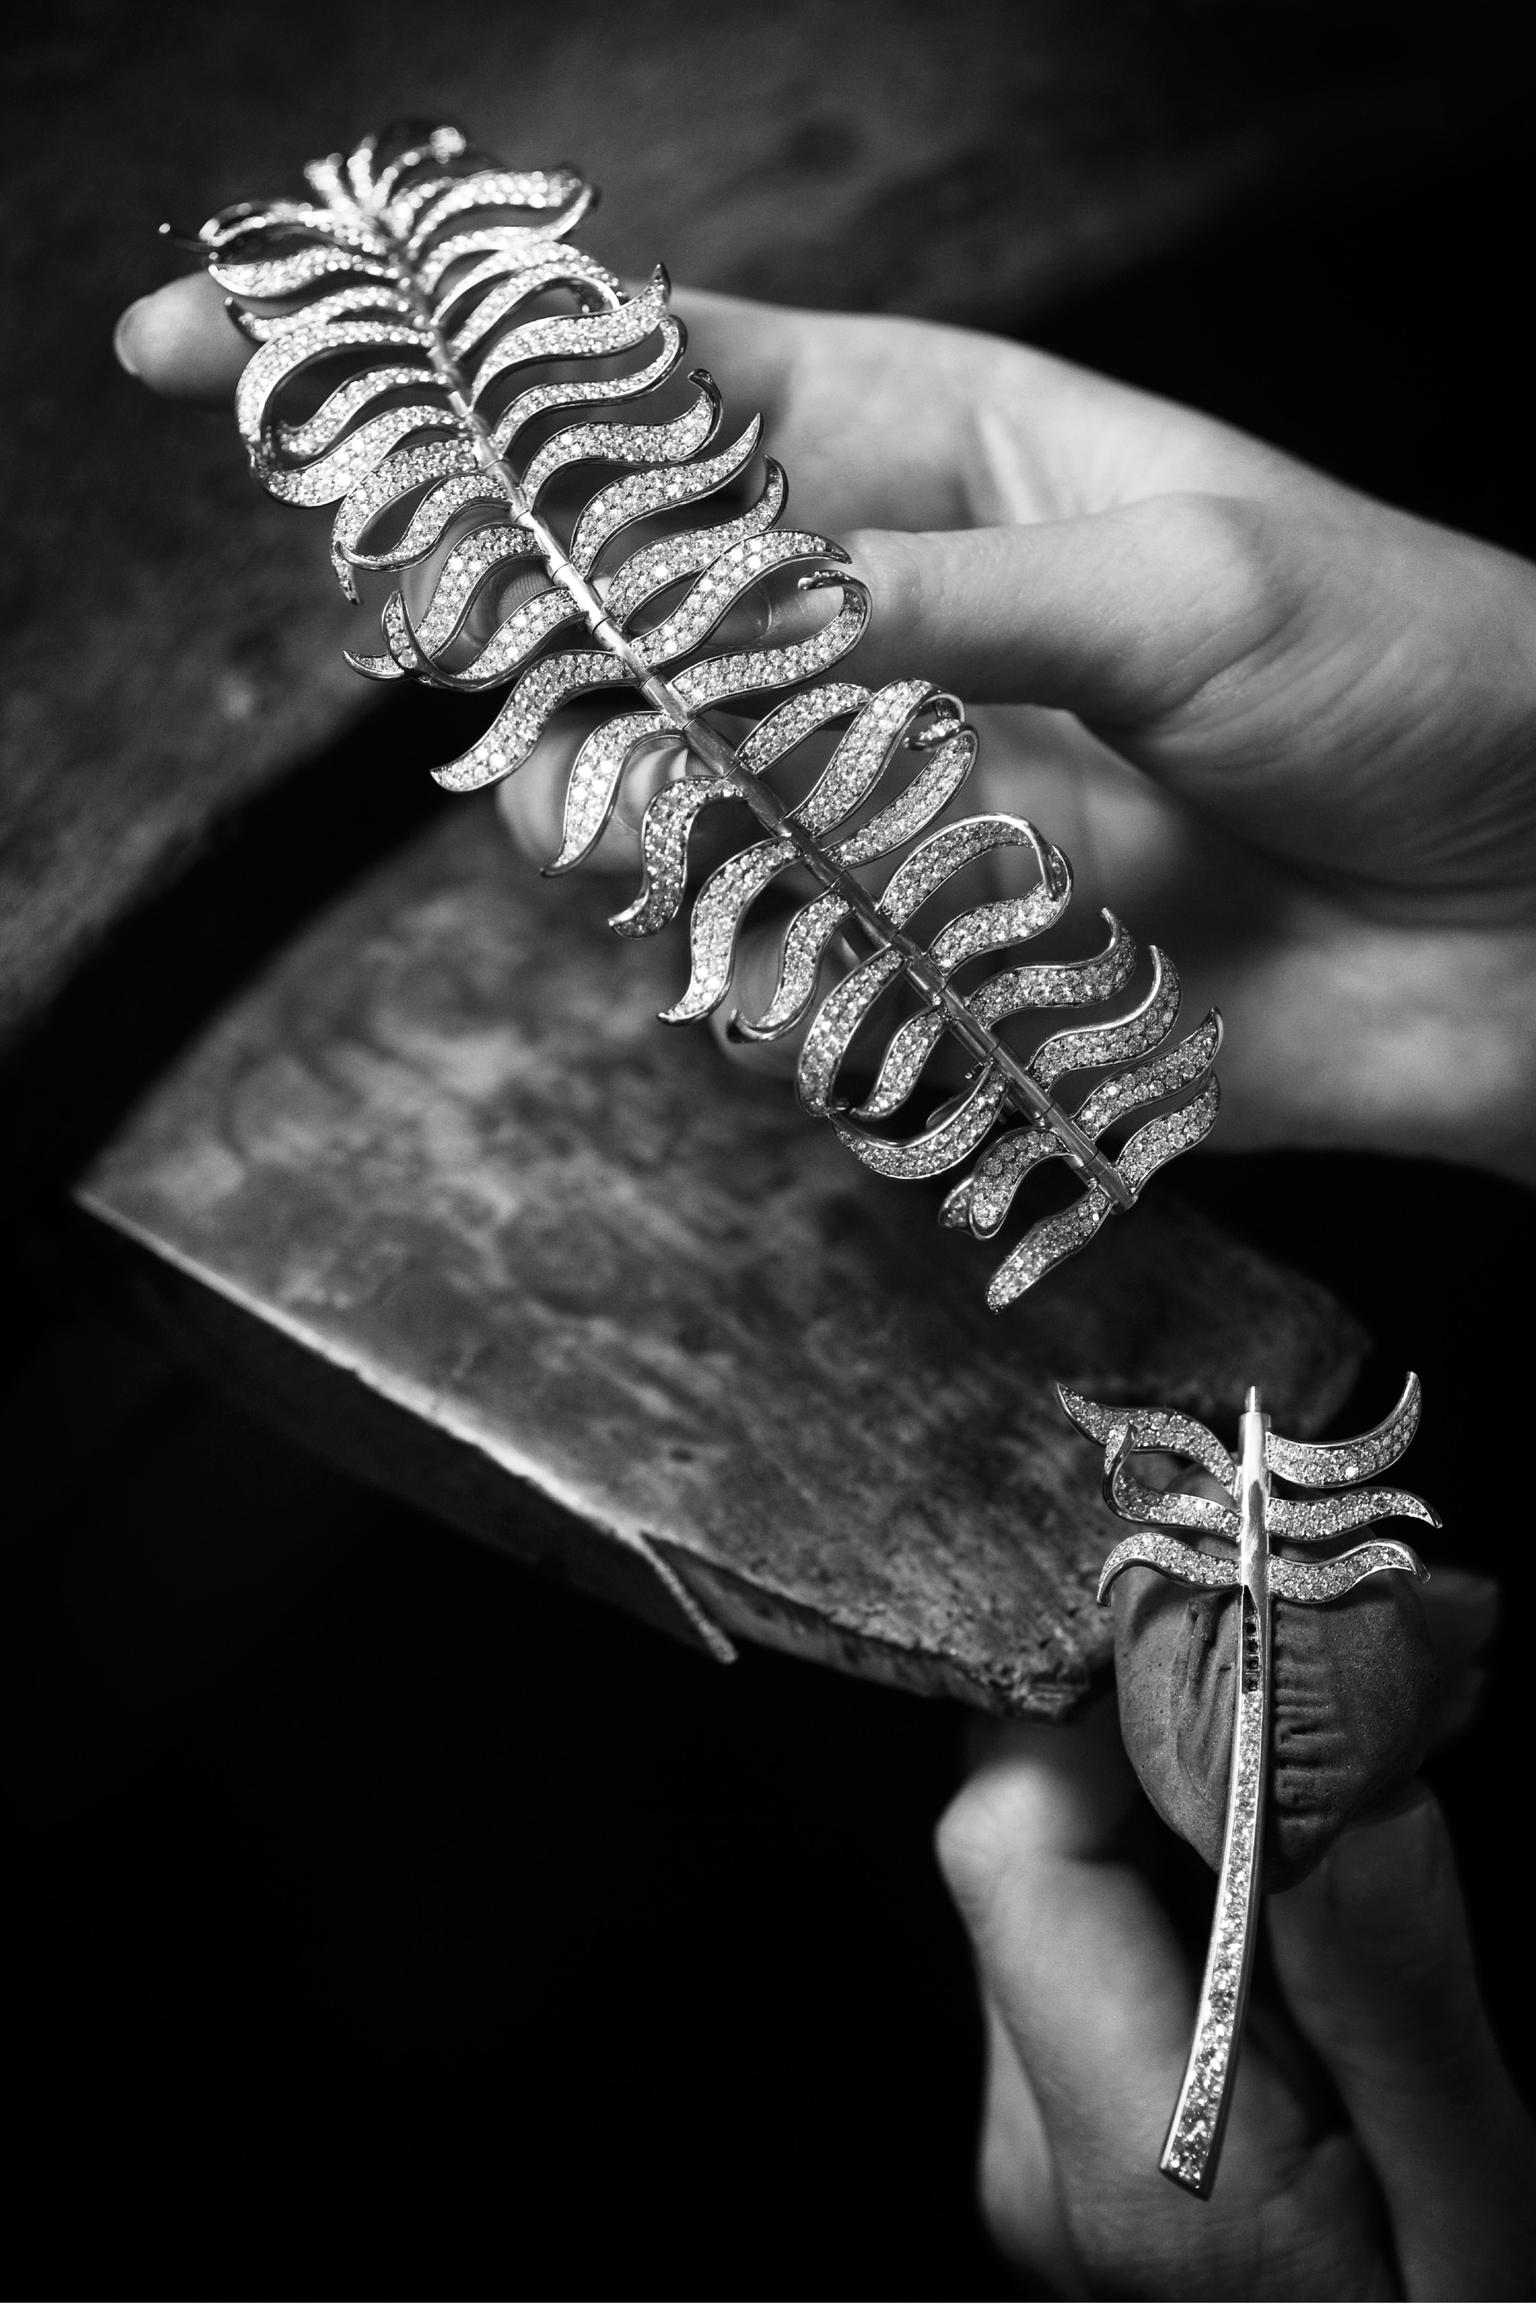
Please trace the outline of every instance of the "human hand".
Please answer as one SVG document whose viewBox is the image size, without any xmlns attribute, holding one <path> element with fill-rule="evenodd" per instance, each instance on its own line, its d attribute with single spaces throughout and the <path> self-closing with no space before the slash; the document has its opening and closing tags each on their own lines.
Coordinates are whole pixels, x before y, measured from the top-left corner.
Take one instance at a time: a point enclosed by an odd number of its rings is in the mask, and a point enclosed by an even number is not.
<svg viewBox="0 0 1536 2304">
<path fill-rule="evenodd" d="M 987 2014 L 989 2065 L 980 2159 L 982 2206 L 995 2239 L 1014 2264 L 1065 2296 L 1525 2298 L 1536 2272 L 1536 2134 L 1505 2073 L 1479 2000 L 1453 1861 L 1437 1805 L 1421 1785 L 1394 1811 L 1347 1828 L 1316 1873 L 1265 1907 L 1279 2005 L 1255 1999 L 1237 2075 L 1219 2179 L 1211 2201 L 1198 2202 L 1162 2178 L 1156 2164 L 1183 2067 L 1195 2008 L 1195 1974 L 1149 1881 L 1126 1852 L 1127 1824 L 1144 1811 L 1107 1699 L 1072 1728 L 1015 1726 L 1000 1731 L 940 1825 L 939 1860 L 973 1942 Z"/>
<path fill-rule="evenodd" d="M 1086 908 L 1106 902 L 1176 954 L 1195 1010 L 1218 999 L 1228 1020 L 1221 1144 L 1347 1146 L 1461 1158 L 1536 1182 L 1530 1006 L 1536 986 L 1536 571 L 1512 556 L 1381 506 L 1210 420 L 1004 341 L 915 322 L 781 311 L 712 296 L 682 296 L 693 356 L 717 369 L 738 405 L 760 407 L 794 484 L 797 521 L 839 537 L 875 598 L 874 628 L 848 669 L 871 681 L 919 671 L 983 703 L 979 804 L 1029 813 L 1073 857 Z M 204 278 L 176 283 L 126 316 L 120 346 L 147 383 L 195 398 L 223 397 L 247 355 Z M 556 734 L 502 792 L 513 834 L 541 860 L 553 853 L 569 742 Z M 598 860 L 628 865 L 634 841 L 619 831 Z"/>
</svg>

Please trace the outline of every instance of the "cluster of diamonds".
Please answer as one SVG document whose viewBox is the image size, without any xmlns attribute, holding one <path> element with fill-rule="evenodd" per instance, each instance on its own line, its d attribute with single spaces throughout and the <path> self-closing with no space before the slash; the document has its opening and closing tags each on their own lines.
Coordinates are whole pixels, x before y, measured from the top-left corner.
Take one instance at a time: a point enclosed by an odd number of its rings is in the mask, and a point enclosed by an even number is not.
<svg viewBox="0 0 1536 2304">
<path fill-rule="evenodd" d="M 1418 1426 L 1423 1401 L 1417 1377 L 1410 1376 L 1402 1397 L 1390 1416 L 1371 1432 L 1353 1440 L 1335 1443 L 1301 1443 L 1270 1433 L 1266 1441 L 1266 1456 L 1271 1471 L 1300 1486 L 1334 1486 L 1375 1477 L 1400 1459 L 1410 1445 Z"/>
<path fill-rule="evenodd" d="M 1272 1601 L 1318 1607 L 1339 1600 L 1370 1576 L 1396 1572 L 1423 1580 L 1427 1572 L 1411 1547 L 1380 1537 L 1317 1561 L 1276 1553 L 1272 1539 L 1313 1544 L 1391 1516 L 1439 1523 L 1423 1500 L 1396 1488 L 1363 1488 L 1309 1500 L 1275 1497 L 1269 1490 L 1270 1473 L 1313 1487 L 1361 1480 L 1397 1461 L 1417 1430 L 1422 1399 L 1417 1378 L 1410 1374 L 1400 1401 L 1384 1422 L 1359 1438 L 1331 1443 L 1295 1443 L 1258 1422 L 1255 1393 L 1249 1423 L 1249 1476 L 1223 1443 L 1195 1418 L 1169 1408 L 1115 1408 L 1060 1387 L 1059 1397 L 1069 1418 L 1104 1450 L 1104 1494 L 1117 1515 L 1138 1524 L 1107 1556 L 1098 1583 L 1101 1604 L 1126 1570 L 1142 1567 L 1195 1590 L 1238 1594 L 1238 1671 L 1225 1837 L 1210 1946 L 1189 2059 L 1160 2165 L 1173 2180 L 1204 2196 L 1214 2179 L 1254 1943 L 1268 1764 L 1269 1624 Z M 1221 1486 L 1221 1497 L 1151 1487 L 1135 1475 L 1132 1459 L 1151 1454 L 1185 1460 Z M 1218 1546 L 1208 1551 L 1163 1530 L 1195 1529 Z"/>
<path fill-rule="evenodd" d="M 1193 2191 L 1205 2190 L 1213 2152 L 1219 2141 L 1229 2076 L 1236 2052 L 1254 1925 L 1267 1760 L 1267 1675 L 1261 1651 L 1262 1633 L 1247 1593 L 1240 1601 L 1242 1665 L 1238 1691 L 1226 1829 L 1216 1908 L 1189 2061 L 1161 2161 L 1165 2171 Z"/>
<path fill-rule="evenodd" d="M 744 482 L 760 456 L 760 424 L 720 447 L 721 397 L 701 370 L 683 412 L 652 421 L 613 415 L 672 380 L 685 347 L 661 270 L 635 293 L 564 238 L 591 200 L 572 171 L 516 171 L 476 162 L 454 128 L 390 131 L 306 170 L 311 198 L 229 209 L 202 229 L 209 266 L 256 349 L 237 390 L 237 417 L 261 484 L 293 505 L 334 505 L 331 562 L 353 601 L 361 574 L 401 573 L 380 612 L 382 650 L 349 658 L 368 677 L 508 693 L 486 733 L 436 775 L 448 791 L 473 792 L 519 770 L 571 700 L 618 688 L 639 694 L 580 743 L 568 775 L 556 872 L 580 865 L 602 836 L 633 763 L 670 745 L 674 775 L 652 796 L 641 831 L 642 886 L 612 922 L 621 935 L 652 934 L 683 906 L 691 829 L 716 797 L 745 802 L 767 835 L 705 880 L 690 919 L 691 980 L 664 1020 L 693 1022 L 728 997 L 747 913 L 777 880 L 800 898 L 780 927 L 778 985 L 761 1013 L 730 1020 L 740 1036 L 765 1040 L 805 1026 L 798 1093 L 877 1174 L 922 1180 L 984 1155 L 945 1213 L 983 1238 L 997 1231 L 1023 1179 L 1044 1161 L 1064 1161 L 1083 1187 L 1068 1209 L 1038 1221 L 994 1276 L 988 1301 L 1005 1304 L 1073 1253 L 1216 1119 L 1217 1016 L 1177 1043 L 1178 975 L 1153 947 L 1151 991 L 1127 1016 L 1052 1033 L 1026 1059 L 997 1030 L 1030 1010 L 1092 1006 L 1114 997 L 1137 967 L 1136 945 L 1109 915 L 1110 944 L 1087 961 L 1008 964 L 962 992 L 953 980 L 970 964 L 1018 948 L 1053 927 L 1071 895 L 1067 863 L 1021 818 L 943 820 L 976 754 L 956 704 L 917 680 L 880 690 L 821 679 L 863 635 L 870 602 L 830 538 L 783 529 L 784 474 L 766 459 L 757 500 L 716 525 L 678 525 L 710 495 Z M 805 637 L 702 653 L 725 621 L 797 570 L 800 588 L 835 587 L 837 606 Z M 913 924 L 961 872 L 1022 849 L 1039 875 L 1027 893 L 968 904 L 921 941 Z M 971 1069 L 962 1092 L 905 1140 L 880 1129 L 913 1095 L 943 1041 L 958 1042 Z M 839 1082 L 866 1062 L 871 1011 L 903 986 L 905 1014 L 887 1031 L 872 1090 L 854 1107 Z M 809 797 L 789 805 L 768 773 L 806 741 L 833 744 Z M 577 466 L 617 468 L 572 517 L 560 490 Z M 797 691 L 741 739 L 711 715 Z M 1057 1082 L 1074 1073 L 1098 1078 L 1073 1111 L 1053 1100 Z M 1112 1156 L 1102 1134 L 1162 1105 Z M 901 854 L 878 894 L 866 875 Z M 997 1121 L 1020 1123 L 983 1153 Z M 330 388 L 306 406 L 317 373 Z"/>
</svg>

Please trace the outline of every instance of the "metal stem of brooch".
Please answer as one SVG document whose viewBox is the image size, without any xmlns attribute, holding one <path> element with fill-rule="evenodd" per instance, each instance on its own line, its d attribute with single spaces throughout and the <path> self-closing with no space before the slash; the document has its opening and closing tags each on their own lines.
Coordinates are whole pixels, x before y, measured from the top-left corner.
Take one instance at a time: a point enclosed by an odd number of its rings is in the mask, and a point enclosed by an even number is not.
<svg viewBox="0 0 1536 2304">
<path fill-rule="evenodd" d="M 1418 1429 L 1421 1403 L 1419 1380 L 1412 1373 L 1390 1417 L 1360 1438 L 1326 1444 L 1294 1442 L 1273 1432 L 1256 1387 L 1248 1388 L 1236 1460 L 1205 1426 L 1174 1410 L 1109 1408 L 1058 1386 L 1058 1395 L 1071 1421 L 1105 1448 L 1104 1498 L 1119 1516 L 1142 1525 L 1108 1554 L 1097 1590 L 1102 1605 L 1122 1570 L 1142 1565 L 1199 1590 L 1237 1590 L 1235 1705 L 1224 1838 L 1213 1923 L 1190 2050 L 1159 2164 L 1162 2174 L 1203 2200 L 1214 2189 L 1256 1944 L 1271 1736 L 1272 1603 L 1320 1606 L 1338 1600 L 1369 1576 L 1397 1569 L 1425 1581 L 1428 1572 L 1409 1545 L 1381 1537 L 1316 1560 L 1290 1558 L 1274 1544 L 1319 1545 L 1392 1516 L 1441 1525 L 1424 1501 L 1400 1489 L 1357 1486 L 1397 1461 Z M 1223 1489 L 1222 1497 L 1153 1490 L 1134 1476 L 1131 1459 L 1143 1451 L 1170 1454 L 1198 1467 Z M 1275 1475 L 1294 1486 L 1342 1491 L 1316 1500 L 1274 1496 Z M 1159 1529 L 1185 1530 L 1210 1543 L 1206 1550 Z"/>
</svg>

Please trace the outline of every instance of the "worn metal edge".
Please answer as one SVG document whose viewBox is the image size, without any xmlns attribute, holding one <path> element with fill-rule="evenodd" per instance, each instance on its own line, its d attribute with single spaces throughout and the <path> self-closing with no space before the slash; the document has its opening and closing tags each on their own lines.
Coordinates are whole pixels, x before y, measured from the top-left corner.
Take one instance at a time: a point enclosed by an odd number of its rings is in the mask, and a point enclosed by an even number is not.
<svg viewBox="0 0 1536 2304">
<path fill-rule="evenodd" d="M 234 1340 L 243 1365 L 236 1397 L 251 1405 L 248 1348 L 259 1337 L 302 1356 L 311 1390 L 316 1362 L 359 1401 L 403 1419 L 420 1455 L 427 1434 L 499 1480 L 511 1480 L 516 1497 L 532 1507 L 541 1530 L 559 1527 L 571 1580 L 598 1598 L 615 1599 L 723 1663 L 734 1661 L 736 1651 L 729 1637 L 645 1535 L 594 1513 L 591 1504 L 530 1460 L 452 1412 L 432 1389 L 400 1378 L 382 1381 L 334 1341 L 298 1320 L 256 1300 L 195 1257 L 170 1246 L 82 1186 L 74 1192 L 76 1205 L 148 1259 L 150 1275 L 162 1267 L 203 1295 L 205 1318 L 207 1298 L 237 1315 L 247 1334 Z M 291 1436 L 377 1486 L 382 1484 L 365 1447 L 349 1447 L 334 1424 L 298 1410 L 279 1374 L 278 1384 L 258 1387 L 257 1409 Z M 400 1477 L 395 1464 L 387 1487 L 408 1494 L 468 1534 L 525 1558 L 541 1557 L 541 1547 L 515 1543 L 508 1531 L 508 1508 L 446 1508 L 436 1484 Z M 626 1556 L 646 1575 L 612 1580 L 626 1587 L 620 1595 L 585 1568 L 582 1547 L 594 1538 L 605 1550 Z M 217 1380 L 221 1372 L 217 1353 L 208 1371 Z M 652 1605 L 645 1606 L 645 1583 L 649 1582 Z M 189 1298 L 176 1290 L 182 1310 Z"/>
<path fill-rule="evenodd" d="M 739 1639 L 915 1695 L 953 1699 L 996 1716 L 1058 1722 L 1069 1718 L 1090 1696 L 1112 1663 L 1112 1644 L 1107 1627 L 1101 1654 L 1086 1658 L 1079 1669 L 1064 1668 L 1059 1678 L 979 1674 L 954 1657 L 910 1646 L 816 1616 L 800 1604 L 715 1562 L 707 1562 L 653 1534 L 652 1547 L 666 1557 L 712 1618 Z"/>
</svg>

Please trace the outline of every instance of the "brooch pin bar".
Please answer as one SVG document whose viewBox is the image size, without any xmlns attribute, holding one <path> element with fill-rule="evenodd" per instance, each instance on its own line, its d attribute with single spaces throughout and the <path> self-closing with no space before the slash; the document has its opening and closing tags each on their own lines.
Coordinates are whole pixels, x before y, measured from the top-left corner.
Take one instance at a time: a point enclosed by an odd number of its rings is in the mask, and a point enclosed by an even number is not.
<svg viewBox="0 0 1536 2304">
<path fill-rule="evenodd" d="M 1356 1439 L 1315 1445 L 1276 1435 L 1255 1386 L 1247 1391 L 1236 1459 L 1206 1427 L 1176 1410 L 1110 1408 L 1058 1386 L 1058 1396 L 1070 1420 L 1105 1449 L 1104 1497 L 1117 1516 L 1143 1525 L 1113 1548 L 1102 1569 L 1097 1596 L 1105 1604 L 1117 1577 L 1131 1566 L 1146 1567 L 1197 1590 L 1237 1592 L 1234 1714 L 1225 1821 L 1214 1914 L 1189 2055 L 1158 2165 L 1164 2176 L 1200 2198 L 1208 2198 L 1216 2181 L 1251 1980 L 1262 1896 L 1262 1862 L 1272 1748 L 1273 1605 L 1325 1606 L 1342 1598 L 1367 1577 L 1398 1570 L 1423 1582 L 1428 1574 L 1414 1550 L 1396 1539 L 1377 1538 L 1318 1560 L 1295 1559 L 1274 1549 L 1275 1541 L 1315 1546 L 1396 1515 L 1441 1524 L 1423 1500 L 1396 1488 L 1358 1487 L 1404 1454 L 1418 1426 L 1422 1393 L 1413 1374 L 1384 1423 Z M 1199 1468 L 1222 1495 L 1152 1489 L 1135 1476 L 1132 1459 L 1147 1452 L 1172 1454 Z M 1316 1498 L 1276 1497 L 1271 1483 L 1276 1475 L 1296 1486 L 1337 1490 Z M 1208 1551 L 1167 1530 L 1189 1531 L 1218 1548 Z"/>
</svg>

